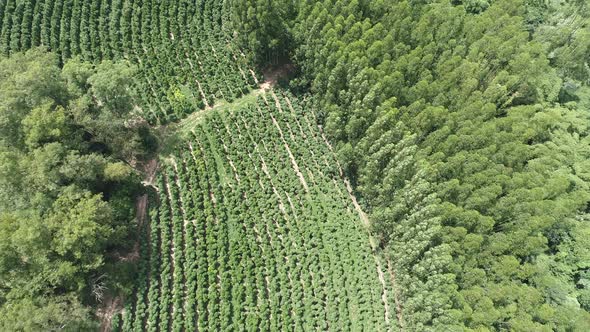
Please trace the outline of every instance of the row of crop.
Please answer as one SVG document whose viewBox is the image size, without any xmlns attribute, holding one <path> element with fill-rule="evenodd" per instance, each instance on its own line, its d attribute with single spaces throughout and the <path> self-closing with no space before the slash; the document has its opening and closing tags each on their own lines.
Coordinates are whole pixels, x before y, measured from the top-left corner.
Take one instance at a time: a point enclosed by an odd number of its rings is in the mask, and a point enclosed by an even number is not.
<svg viewBox="0 0 590 332">
<path fill-rule="evenodd" d="M 299 258 L 292 253 L 292 236 L 297 234 L 290 234 L 287 227 L 281 227 L 279 223 L 289 223 L 287 217 L 281 213 L 278 207 L 278 198 L 271 188 L 273 184 L 261 174 L 260 160 L 255 151 L 251 150 L 253 159 L 240 158 L 239 153 L 235 148 L 239 148 L 241 144 L 238 140 L 229 141 L 234 137 L 227 135 L 227 130 L 219 127 L 221 133 L 226 133 L 225 139 L 228 143 L 230 158 L 236 159 L 238 173 L 241 180 L 234 188 L 233 193 L 237 203 L 241 195 L 249 207 L 245 210 L 244 231 L 250 239 L 251 250 L 258 253 L 255 263 L 257 275 L 256 281 L 264 291 L 259 298 L 257 308 L 263 317 L 269 317 L 258 322 L 258 328 L 264 330 L 275 329 L 281 326 L 293 326 L 292 321 L 298 314 L 297 310 L 288 304 L 289 298 L 289 291 L 293 288 L 289 281 L 288 272 Z M 246 160 L 250 163 L 247 165 L 237 160 Z M 261 183 L 266 183 L 265 187 L 261 188 Z M 257 173 L 254 167 L 259 168 Z M 297 278 L 296 274 L 292 278 Z"/>
<path fill-rule="evenodd" d="M 327 183 L 320 188 L 326 190 L 328 197 L 340 197 L 335 203 L 340 204 L 344 203 L 345 210 L 358 220 L 358 212 L 354 211 L 350 197 L 345 194 L 346 190 L 340 177 L 339 166 L 334 154 L 330 152 L 327 142 L 323 140 L 314 119 L 312 124 L 300 105 L 296 102 L 292 104 L 289 100 L 287 95 L 278 99 L 282 106 L 283 110 L 287 109 L 291 112 L 278 114 L 277 117 L 284 117 L 284 122 L 288 124 L 289 118 L 296 123 L 297 127 L 311 129 L 305 132 L 305 136 L 311 139 L 299 139 L 294 145 L 298 147 L 303 147 L 304 149 L 300 151 L 306 159 L 311 157 L 307 152 L 317 151 L 312 156 L 320 153 L 323 162 L 308 164 L 315 172 L 332 179 L 334 186 L 331 186 Z M 377 283 L 377 279 L 373 278 L 372 280 L 375 285 L 371 288 L 374 292 L 369 296 L 372 300 L 373 308 L 376 317 L 383 313 L 381 294 L 375 291 L 384 286 Z M 346 229 L 351 234 L 368 234 L 368 230 L 364 228 L 359 221 L 341 225 L 340 227 Z M 368 250 L 369 248 L 366 236 L 361 236 L 354 239 L 356 243 L 350 249 L 352 255 L 345 255 L 346 258 L 353 258 L 354 248 L 364 245 Z M 369 262 L 377 257 L 371 257 L 370 251 L 360 251 L 361 257 L 357 262 Z M 376 270 L 374 264 L 367 264 L 366 268 L 375 275 Z M 395 321 L 393 308 L 390 312 L 390 321 Z M 316 149 L 309 149 L 312 141 Z M 287 126 L 289 132 L 295 126 Z M 343 209 L 334 209 L 334 211 L 346 211 Z M 306 124 L 302 125 L 299 120 L 303 120 Z M 393 301 L 390 301 L 389 306 L 393 306 Z M 309 109 L 307 113 L 314 114 Z M 385 291 L 388 296 L 390 292 Z M 354 274 L 348 274 L 347 275 L 354 276 Z"/>
<path fill-rule="evenodd" d="M 185 255 L 184 244 L 184 233 L 185 217 L 181 206 L 181 202 L 178 181 L 175 170 L 170 165 L 166 165 L 165 172 L 170 209 L 172 214 L 172 244 L 174 249 L 173 254 L 173 262 L 174 270 L 173 274 L 172 301 L 172 331 L 182 331 L 184 323 L 183 310 L 184 305 L 183 300 L 185 291 L 184 268 Z"/>
<path fill-rule="evenodd" d="M 307 280 L 307 291 L 314 291 L 305 295 L 307 302 L 304 306 L 304 323 L 308 328 L 314 326 L 318 328 L 325 328 L 325 313 L 326 309 L 324 300 L 328 291 L 319 285 L 325 285 L 325 277 L 319 262 L 318 247 L 314 245 L 321 233 L 313 231 L 317 221 L 311 221 L 308 226 L 305 222 L 312 214 L 295 210 L 290 213 L 292 223 L 283 224 L 286 234 L 293 234 L 292 240 L 295 236 L 295 241 L 301 249 L 301 252 L 290 254 L 291 262 L 301 256 L 305 273 L 299 276 Z M 283 203 L 288 210 L 292 208 L 287 199 L 287 194 L 294 198 L 304 196 L 304 191 L 296 177 L 293 177 L 293 172 L 288 168 L 283 168 L 290 163 L 278 164 L 275 160 L 277 155 L 284 147 L 271 145 L 272 139 L 265 134 L 259 135 L 262 127 L 268 128 L 273 125 L 263 121 L 258 121 L 246 116 L 242 121 L 250 128 L 249 135 L 252 142 L 260 142 L 261 146 L 259 152 L 264 156 L 273 185 L 277 187 L 277 190 L 285 194 L 281 195 Z M 296 294 L 299 287 L 295 287 L 291 292 Z M 253 107 L 250 111 L 259 114 Z M 294 300 L 298 296 L 291 296 Z M 316 279 L 315 286 L 313 279 Z"/>
<path fill-rule="evenodd" d="M 237 57 L 225 41 L 229 39 L 223 21 L 223 1 L 99 0 L 86 1 L 78 0 L 53 1 L 45 0 L 8 0 L 0 3 L 0 53 L 7 54 L 42 45 L 61 55 L 63 60 L 78 55 L 89 61 L 125 58 L 137 63 L 140 68 L 135 88 L 149 121 L 153 123 L 164 123 L 176 120 L 219 99 L 232 100 L 244 94 L 253 83 L 250 77 L 243 75 L 243 58 Z M 186 61 L 198 54 L 198 66 L 187 66 Z M 194 84 L 198 79 L 206 96 L 201 96 Z"/>
<path fill-rule="evenodd" d="M 241 296 L 245 295 L 246 304 L 242 306 L 239 301 L 232 299 L 233 307 L 234 317 L 239 317 L 246 318 L 247 325 L 256 328 L 260 324 L 264 324 L 267 320 L 261 320 L 256 316 L 249 316 L 248 312 L 255 309 L 265 311 L 269 307 L 264 300 L 263 293 L 256 290 L 265 288 L 260 286 L 268 275 L 264 276 L 264 258 L 260 244 L 256 243 L 254 234 L 251 230 L 257 225 L 248 228 L 248 223 L 253 222 L 257 216 L 260 221 L 260 214 L 251 214 L 252 210 L 243 211 L 238 204 L 244 199 L 237 193 L 242 192 L 244 187 L 251 177 L 247 177 L 239 184 L 229 184 L 225 189 L 230 186 L 237 186 L 241 187 L 231 191 L 224 190 L 223 195 L 224 199 L 228 202 L 226 205 L 232 207 L 229 214 L 231 217 L 232 225 L 238 225 L 243 231 L 246 236 L 235 235 L 230 237 L 230 243 L 235 249 L 230 252 L 230 256 L 249 254 L 253 254 L 251 259 L 243 260 L 247 265 L 245 269 L 240 269 L 241 273 L 232 273 L 232 279 L 241 280 L 245 278 L 246 289 L 244 290 L 235 286 L 243 284 L 233 282 L 232 293 Z M 223 141 L 221 140 L 210 139 L 213 152 L 218 150 Z M 226 174 L 231 173 L 230 167 L 226 167 L 226 170 L 220 172 Z M 231 181 L 229 176 L 225 175 L 225 181 Z M 211 128 L 205 128 L 205 132 L 210 132 Z M 260 285 L 257 287 L 251 287 L 254 285 Z M 219 132 L 216 127 L 214 131 Z M 245 244 L 242 239 L 247 241 Z M 242 310 L 248 310 L 243 313 Z M 207 135 L 212 136 L 219 137 L 214 135 Z"/>
<path fill-rule="evenodd" d="M 177 182 L 179 186 L 184 215 L 184 245 L 182 248 L 185 256 L 183 269 L 184 273 L 184 287 L 185 287 L 183 308 L 184 316 L 183 326 L 186 331 L 195 331 L 197 324 L 197 303 L 196 299 L 197 289 L 197 281 L 200 273 L 205 273 L 205 266 L 199 267 L 198 262 L 198 256 L 204 254 L 197 246 L 197 240 L 201 235 L 201 230 L 197 227 L 202 227 L 204 219 L 202 212 L 202 207 L 203 195 L 199 179 L 195 177 L 197 164 L 193 163 L 187 163 L 187 161 L 191 161 L 188 150 L 185 150 L 181 164 L 175 169 L 177 172 Z"/>
<path fill-rule="evenodd" d="M 254 330 L 267 331 L 285 329 L 300 331 L 315 330 L 385 330 L 378 282 L 367 239 L 360 228 L 341 184 L 336 181 L 335 167 L 322 158 L 327 148 L 312 125 L 306 126 L 296 103 L 292 112 L 280 97 L 282 113 L 272 102 L 268 106 L 264 101 L 239 111 L 220 114 L 215 112 L 196 128 L 186 147 L 176 153 L 175 162 L 164 167 L 159 184 L 161 198 L 159 228 L 161 235 L 160 255 L 148 262 L 162 261 L 162 268 L 149 275 L 157 275 L 156 282 L 150 277 L 147 316 L 139 303 L 128 308 L 135 311 L 134 316 L 124 315 L 122 326 L 135 328 L 143 315 L 148 328 L 156 325 L 163 330 Z M 292 165 L 285 144 L 289 147 L 309 186 L 306 191 Z M 160 306 L 154 324 L 150 326 L 152 302 Z M 166 269 L 172 278 L 166 286 L 162 283 Z M 152 284 L 161 285 L 159 290 L 152 291 Z M 173 270 L 167 269 L 166 260 Z M 138 301 L 142 296 L 138 290 Z"/>
<path fill-rule="evenodd" d="M 214 277 L 207 278 L 211 264 L 208 258 L 207 246 L 204 242 L 206 228 L 210 239 L 216 237 L 213 225 L 215 216 L 211 201 L 207 205 L 204 195 L 209 192 L 208 178 L 197 179 L 196 174 L 207 175 L 203 158 L 193 158 L 194 163 L 184 162 L 179 166 L 164 164 L 156 182 L 159 189 L 159 216 L 152 219 L 150 238 L 151 242 L 150 258 L 148 301 L 142 295 L 142 288 L 138 286 L 133 319 L 130 315 L 132 307 L 128 305 L 129 309 L 124 311 L 122 328 L 124 331 L 159 330 L 172 330 L 176 331 L 195 330 L 198 324 L 201 329 L 206 329 L 209 323 L 206 314 L 210 296 L 208 289 Z M 200 149 L 194 153 L 200 156 Z M 201 313 L 197 320 L 197 312 Z M 206 214 L 208 222 L 204 221 Z"/>
<path fill-rule="evenodd" d="M 225 261 L 227 254 L 227 219 L 223 210 L 224 203 L 219 193 L 220 187 L 220 178 L 217 173 L 216 168 L 216 161 L 214 157 L 211 153 L 211 149 L 207 140 L 203 137 L 199 137 L 195 142 L 199 149 L 201 149 L 204 168 L 200 174 L 207 177 L 208 186 L 206 190 L 205 209 L 209 212 L 206 214 L 205 227 L 205 234 L 204 238 L 205 248 L 206 263 L 207 270 L 205 275 L 206 277 L 202 295 L 206 305 L 202 316 L 199 320 L 199 329 L 220 330 L 222 325 L 221 320 L 227 317 L 226 310 L 221 306 L 225 304 L 222 297 L 223 292 L 227 286 L 226 275 L 224 275 L 225 265 Z"/>
<path fill-rule="evenodd" d="M 193 231 L 194 235 L 190 236 L 191 240 L 187 236 L 187 244 L 186 248 L 187 262 L 191 268 L 187 270 L 185 277 L 187 281 L 186 320 L 186 330 L 194 330 L 194 326 L 201 330 L 206 330 L 208 322 L 208 292 L 210 284 L 210 259 L 206 240 L 216 236 L 216 227 L 215 219 L 220 217 L 215 215 L 214 205 L 210 198 L 211 189 L 216 185 L 209 183 L 210 179 L 215 180 L 214 174 L 209 178 L 202 148 L 199 144 L 192 144 L 190 150 L 184 152 L 183 163 L 183 170 L 181 178 L 186 185 L 182 194 L 191 193 L 182 200 L 187 206 L 189 216 L 194 219 L 187 220 L 188 229 Z"/>
<path fill-rule="evenodd" d="M 321 150 L 321 146 L 318 141 L 314 146 L 310 146 L 312 140 L 308 140 L 291 129 L 298 126 L 296 119 L 290 112 L 285 112 L 288 108 L 285 102 L 281 99 L 277 108 L 272 101 L 267 108 L 270 115 L 275 118 L 280 127 L 283 127 L 281 136 L 286 140 L 292 152 L 296 157 L 301 156 L 301 160 L 306 160 L 305 168 L 313 175 L 312 181 L 317 183 L 318 195 L 328 199 L 319 200 L 324 204 L 324 211 L 328 212 L 327 218 L 333 220 L 345 220 L 343 213 L 345 209 L 339 208 L 345 200 L 340 199 L 334 200 L 329 199 L 337 197 L 342 193 L 339 189 L 329 184 L 337 172 L 334 171 L 335 167 L 324 167 L 318 169 L 319 163 L 309 162 L 314 159 L 308 153 L 308 151 Z M 359 234 L 363 233 L 359 223 L 349 218 L 350 222 L 328 225 L 328 227 L 336 227 L 341 231 L 324 233 L 329 237 L 333 234 L 338 235 L 345 235 L 350 238 L 343 243 L 353 244 L 356 251 L 360 248 L 368 249 L 360 252 L 364 256 L 361 260 L 368 268 L 367 272 L 372 273 L 375 277 L 375 270 L 370 271 L 370 261 L 365 258 L 370 258 L 368 242 L 362 235 L 351 239 L 350 235 Z M 380 301 L 377 293 L 373 292 L 373 296 L 368 298 L 373 298 L 375 305 L 373 309 L 374 313 L 373 317 L 379 317 L 383 312 L 383 307 L 379 308 Z M 336 286 L 336 288 L 346 290 L 354 293 L 356 289 L 348 289 Z M 327 242 L 334 242 L 339 241 L 337 237 L 334 237 Z M 333 269 L 341 269 L 343 266 L 333 266 Z M 287 163 L 288 161 L 285 157 L 281 163 Z M 372 280 L 376 284 L 378 279 L 374 278 Z M 354 283 L 346 282 L 347 285 L 354 285 Z M 277 134 L 273 141 L 278 141 Z M 354 274 L 344 274 L 347 276 L 354 276 Z M 369 288 L 373 291 L 379 287 Z M 342 257 L 352 257 L 349 255 L 343 255 Z M 347 312 L 341 308 L 341 312 Z M 342 282 L 342 280 L 338 280 L 335 282 Z M 327 154 L 323 153 L 322 158 Z M 354 299 L 354 296 L 347 297 Z M 351 254 L 356 253 L 351 250 Z M 375 320 L 376 324 L 380 320 Z M 324 175 L 328 175 L 327 179 Z"/>
<path fill-rule="evenodd" d="M 165 331 L 169 329 L 170 323 L 170 314 L 172 303 L 171 292 L 172 294 L 173 260 L 172 226 L 172 221 L 170 207 L 170 203 L 167 191 L 167 184 L 165 176 L 161 174 L 158 177 L 158 182 L 160 206 L 160 227 L 161 241 L 160 252 L 161 258 L 160 279 L 161 282 L 160 287 L 159 308 L 158 315 L 159 329 Z"/>
<path fill-rule="evenodd" d="M 153 210 L 149 212 L 150 220 L 142 221 L 138 220 L 138 222 L 143 222 L 138 224 L 138 237 L 137 242 L 139 246 L 139 260 L 137 264 L 137 273 L 140 277 L 136 285 L 136 290 L 133 301 L 127 301 L 123 313 L 118 313 L 113 316 L 111 323 L 111 327 L 112 331 L 142 331 L 147 317 L 148 289 L 150 288 L 150 266 L 152 258 L 150 244 L 150 228 L 157 224 L 157 213 Z"/>
<path fill-rule="evenodd" d="M 331 251 L 333 244 L 325 241 L 325 225 L 328 220 L 319 195 L 316 187 L 310 187 L 311 204 L 305 204 L 303 214 L 308 218 L 309 226 L 314 231 L 317 248 L 318 258 L 321 280 L 325 285 L 323 292 L 326 306 L 325 315 L 326 325 L 319 325 L 321 329 L 334 328 L 333 323 L 346 321 L 346 313 L 340 317 L 336 297 L 345 300 L 346 296 L 339 296 L 340 291 L 330 276 L 334 273 L 338 275 L 337 271 L 332 271 L 331 261 L 338 262 L 340 258 Z M 289 145 L 290 137 L 279 131 L 271 120 L 275 112 L 273 102 L 268 105 L 260 98 L 256 111 L 249 116 L 254 126 L 259 126 L 255 133 L 261 133 L 264 125 L 265 141 L 269 143 L 269 149 L 274 152 L 269 155 L 269 167 L 276 178 L 290 178 L 290 184 L 286 181 L 281 181 L 280 185 L 285 185 L 284 190 L 293 192 L 295 196 L 305 193 L 302 184 L 295 174 L 294 166 L 287 168 L 280 168 L 280 165 L 292 165 L 287 148 L 292 149 Z M 311 177 L 307 174 L 302 174 L 307 184 L 312 184 Z M 306 173 L 303 165 L 299 169 L 302 173 Z"/>
<path fill-rule="evenodd" d="M 137 274 L 144 277 L 140 277 L 138 281 L 137 287 L 134 312 L 134 318 L 132 328 L 135 331 L 142 331 L 145 324 L 148 306 L 148 292 L 150 285 L 150 261 L 151 257 L 149 237 L 149 232 L 151 221 L 157 217 L 156 211 L 150 211 L 150 220 L 137 221 L 139 222 L 146 223 L 140 225 L 140 234 L 138 242 L 139 248 L 139 258 Z"/>
<path fill-rule="evenodd" d="M 281 183 L 285 183 L 284 179 L 285 177 L 284 176 L 280 178 L 284 180 L 281 180 Z M 271 138 L 269 141 L 273 142 L 273 141 Z"/>
</svg>

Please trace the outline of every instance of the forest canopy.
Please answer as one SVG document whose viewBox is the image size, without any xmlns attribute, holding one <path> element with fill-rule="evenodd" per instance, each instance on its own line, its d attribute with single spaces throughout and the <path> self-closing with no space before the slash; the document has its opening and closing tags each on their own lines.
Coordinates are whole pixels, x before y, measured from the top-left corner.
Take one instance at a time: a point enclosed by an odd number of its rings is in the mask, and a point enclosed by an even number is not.
<svg viewBox="0 0 590 332">
<path fill-rule="evenodd" d="M 241 1 L 236 26 L 244 39 L 243 45 L 256 53 L 256 59 L 288 53 L 301 73 L 291 84 L 292 88 L 309 90 L 317 108 L 324 116 L 326 131 L 335 143 L 341 160 L 369 212 L 375 232 L 381 236 L 381 248 L 394 262 L 405 304 L 402 310 L 408 330 L 453 330 L 582 331 L 590 327 L 588 242 L 590 189 L 588 167 L 590 154 L 589 119 L 590 50 L 588 4 L 583 1 L 514 1 L 510 0 L 420 1 L 329 1 L 273 2 Z M 292 40 L 287 51 L 273 40 Z M 293 7 L 296 13 L 279 9 Z"/>
<path fill-rule="evenodd" d="M 89 330 L 95 325 L 90 306 L 102 299 L 104 288 L 125 288 L 125 264 L 111 254 L 125 249 L 134 230 L 134 198 L 141 190 L 138 177 L 128 162 L 153 149 L 148 127 L 144 125 L 131 126 L 133 105 L 128 87 L 133 67 L 124 62 L 105 62 L 95 65 L 72 59 L 60 67 L 57 56 L 42 49 L 35 49 L 0 59 L 0 320 L 0 330 L 53 330 L 65 325 L 70 330 Z"/>
</svg>

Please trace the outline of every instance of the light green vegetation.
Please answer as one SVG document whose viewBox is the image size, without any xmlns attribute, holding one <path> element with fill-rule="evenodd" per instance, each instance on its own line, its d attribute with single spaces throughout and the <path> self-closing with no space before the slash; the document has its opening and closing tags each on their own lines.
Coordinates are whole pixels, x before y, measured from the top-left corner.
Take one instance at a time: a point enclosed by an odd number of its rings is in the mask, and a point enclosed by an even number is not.
<svg viewBox="0 0 590 332">
<path fill-rule="evenodd" d="M 380 282 L 376 258 L 370 245 L 368 232 L 354 207 L 340 175 L 337 162 L 322 138 L 313 113 L 291 99 L 293 109 L 284 97 L 278 97 L 279 108 L 270 93 L 206 111 L 174 155 L 162 159 L 161 171 L 157 181 L 160 205 L 150 211 L 152 223 L 144 229 L 140 281 L 136 298 L 125 310 L 119 328 L 141 330 L 196 330 L 253 330 L 272 331 L 287 327 L 295 331 L 326 330 L 398 330 L 395 317 L 385 317 L 385 305 L 381 298 L 390 281 Z"/>
<path fill-rule="evenodd" d="M 209 113 L 218 112 L 222 112 L 234 109 L 242 109 L 255 102 L 257 98 L 260 94 L 262 90 L 252 90 L 251 92 L 231 102 L 228 102 L 224 100 L 219 101 L 209 109 L 200 110 L 193 113 L 173 126 L 176 133 L 185 136 L 194 130 L 196 126 L 204 120 Z"/>
<path fill-rule="evenodd" d="M 246 93 L 254 81 L 246 69 L 246 60 L 235 46 L 228 42 L 231 38 L 231 31 L 228 24 L 231 7 L 229 1 L 180 0 L 176 1 L 148 0 L 139 1 L 123 0 L 66 0 L 62 1 L 44 0 L 5 0 L 0 3 L 0 53 L 7 55 L 38 46 L 43 46 L 60 55 L 64 62 L 72 56 L 79 56 L 86 61 L 93 62 L 110 59 L 131 61 L 138 68 L 131 87 L 134 91 L 135 103 L 142 110 L 142 114 L 151 124 L 163 124 L 180 119 L 197 109 L 202 109 L 220 99 L 232 100 Z"/>
</svg>

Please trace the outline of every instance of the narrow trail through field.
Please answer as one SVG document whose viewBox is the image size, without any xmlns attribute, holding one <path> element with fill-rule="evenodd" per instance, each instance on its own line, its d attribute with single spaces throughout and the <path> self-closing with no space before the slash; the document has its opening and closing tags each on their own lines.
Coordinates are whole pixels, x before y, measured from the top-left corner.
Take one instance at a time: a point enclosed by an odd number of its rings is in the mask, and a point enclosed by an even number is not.
<svg viewBox="0 0 590 332">
<path fill-rule="evenodd" d="M 147 186 L 151 187 L 157 191 L 158 192 L 159 192 L 159 188 L 157 186 L 154 182 L 157 171 L 159 165 L 157 160 L 155 159 L 151 159 L 144 165 L 142 173 L 144 174 L 143 179 L 141 183 L 145 186 Z"/>
<path fill-rule="evenodd" d="M 381 285 L 381 299 L 384 309 L 384 320 L 388 331 L 396 330 L 395 324 L 403 332 L 405 327 L 402 312 L 402 304 L 396 283 L 395 272 L 389 259 L 379 254 L 377 244 L 370 231 L 371 224 L 368 216 L 360 205 L 350 182 L 346 177 L 340 164 L 336 159 L 336 166 L 340 179 L 344 184 L 345 191 L 344 195 L 347 196 L 367 233 L 378 278 Z M 265 72 L 265 81 L 260 83 L 252 69 L 248 69 L 258 87 L 245 96 L 229 104 L 222 101 L 210 106 L 182 120 L 181 125 L 185 130 L 190 131 L 196 122 L 203 118 L 205 114 L 211 111 L 230 109 L 241 104 L 245 105 L 256 102 L 256 98 L 262 98 L 269 107 L 269 100 L 278 112 L 296 114 L 292 104 L 286 95 L 277 96 L 273 88 L 282 75 L 289 70 L 278 68 L 273 71 Z M 300 134 L 304 132 L 303 128 L 306 124 L 297 120 L 295 128 L 288 127 L 288 133 L 284 132 L 273 114 L 264 112 L 257 107 L 261 115 L 270 117 L 275 128 L 278 132 L 282 145 L 286 151 L 292 167 L 305 191 L 309 193 L 309 186 L 303 172 L 308 168 L 301 168 L 296 159 L 287 141 L 288 136 L 293 140 L 293 129 L 299 129 Z M 287 209 L 294 211 L 294 205 L 290 196 L 284 201 L 272 180 L 266 161 L 262 156 L 260 148 L 269 153 L 263 141 L 261 146 L 254 142 L 254 155 L 250 155 L 252 161 L 258 159 L 258 164 L 271 187 L 274 195 L 277 199 L 278 207 L 282 215 L 288 219 Z M 310 129 L 315 126 L 319 133 L 318 141 L 325 143 L 331 153 L 335 153 L 324 132 L 322 126 L 317 124 L 317 117 L 312 110 L 310 119 L 306 115 L 304 120 Z M 236 166 L 232 159 L 227 159 L 238 185 L 240 180 Z M 223 151 L 227 153 L 229 147 L 223 142 Z M 280 103 L 280 98 L 284 99 L 288 109 L 282 109 L 286 105 Z M 194 159 L 193 148 L 189 141 L 189 149 Z M 394 312 L 398 322 L 391 322 Z M 242 120 L 247 131 L 248 127 L 243 118 Z M 272 220 L 275 226 L 279 226 L 276 220 Z M 313 173 L 309 178 L 313 183 Z M 392 296 L 395 304 L 390 304 Z M 215 206 L 215 198 L 211 198 Z M 323 162 L 328 163 L 326 158 Z"/>
<path fill-rule="evenodd" d="M 123 308 L 123 299 L 119 296 L 114 297 L 107 294 L 102 302 L 102 306 L 96 311 L 100 322 L 100 332 L 107 332 L 111 330 L 113 316 L 120 312 Z M 147 187 L 151 187 L 158 191 L 157 186 L 153 184 L 158 168 L 158 163 L 156 159 L 151 159 L 144 164 L 141 163 L 135 166 L 143 176 L 142 184 Z M 148 218 L 148 194 L 142 194 L 136 198 L 135 211 L 138 228 L 144 226 Z M 123 261 L 130 261 L 134 262 L 138 260 L 140 256 L 139 249 L 139 237 L 135 242 L 132 250 L 119 259 Z M 149 226 L 149 222 L 147 222 L 148 234 L 150 233 Z M 149 288 L 149 280 L 148 285 Z"/>
<path fill-rule="evenodd" d="M 259 81 L 253 69 L 247 69 L 258 87 L 258 88 L 252 90 L 247 94 L 229 103 L 223 100 L 216 100 L 214 105 L 209 104 L 201 87 L 200 83 L 196 81 L 198 87 L 199 93 L 202 97 L 205 104 L 205 109 L 193 113 L 180 121 L 179 125 L 180 131 L 190 132 L 195 122 L 196 122 L 209 112 L 222 109 L 229 105 L 247 104 L 250 100 L 255 100 L 256 97 L 260 96 L 268 103 L 266 96 L 266 92 L 270 90 L 273 95 L 272 89 L 277 83 L 279 78 L 289 72 L 289 64 L 272 70 L 268 70 L 264 73 L 265 79 L 263 83 Z M 193 63 L 189 61 L 189 66 L 193 67 Z"/>
<path fill-rule="evenodd" d="M 174 241 L 172 239 L 169 244 L 170 248 L 170 275 L 169 282 L 171 293 L 174 294 L 176 285 L 175 278 L 175 269 L 180 268 L 175 265 L 177 252 L 176 254 L 177 249 L 182 250 L 175 247 Z M 173 214 L 172 207 L 174 203 L 171 199 L 173 197 L 170 182 L 164 177 L 164 186 L 165 186 L 168 203 L 169 212 L 171 217 Z M 169 317 L 174 317 L 175 311 L 179 308 L 174 307 L 172 300 L 169 304 L 168 309 Z M 174 232 L 172 223 L 169 224 L 171 234 L 175 233 Z"/>
<path fill-rule="evenodd" d="M 372 237 L 370 230 L 370 221 L 367 215 L 363 210 L 357 200 L 349 180 L 344 175 L 343 169 L 338 161 L 336 159 L 337 166 L 344 183 L 349 196 L 352 201 L 354 207 L 363 223 L 368 230 L 370 239 L 369 239 L 373 254 L 374 259 L 377 266 L 378 276 L 383 288 L 382 299 L 384 303 L 386 313 L 385 318 L 387 324 L 390 325 L 390 311 L 387 299 L 387 285 L 386 283 L 382 265 L 376 252 L 377 246 Z M 390 276 L 390 280 L 393 290 L 394 298 L 396 309 L 396 317 L 401 331 L 404 332 L 404 323 L 402 311 L 402 305 L 397 288 L 395 274 L 390 261 L 387 257 L 387 269 Z M 334 152 L 332 146 L 325 135 L 322 126 L 318 125 L 322 138 L 331 152 Z"/>
</svg>

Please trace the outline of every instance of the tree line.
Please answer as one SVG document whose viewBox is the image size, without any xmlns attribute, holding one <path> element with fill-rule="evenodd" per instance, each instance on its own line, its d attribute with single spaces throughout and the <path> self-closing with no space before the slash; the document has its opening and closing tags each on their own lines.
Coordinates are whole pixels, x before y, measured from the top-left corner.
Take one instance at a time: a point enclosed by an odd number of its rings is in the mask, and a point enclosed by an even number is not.
<svg viewBox="0 0 590 332">
<path fill-rule="evenodd" d="M 588 96 L 590 48 L 588 6 L 584 1 L 566 1 L 562 6 L 542 1 L 475 0 L 453 1 L 327 1 L 278 2 L 238 1 L 235 26 L 243 46 L 255 52 L 254 59 L 264 59 L 267 54 L 288 54 L 299 70 L 299 76 L 289 83 L 294 91 L 309 91 L 344 166 L 369 213 L 375 231 L 380 235 L 382 251 L 391 257 L 400 284 L 406 327 L 411 330 L 431 330 L 454 329 L 544 331 L 585 330 L 590 324 L 590 293 L 588 255 L 588 204 L 590 200 L 588 165 Z"/>
<path fill-rule="evenodd" d="M 135 197 L 143 192 L 139 176 L 132 166 L 151 154 L 158 144 L 146 123 L 132 114 L 133 105 L 129 87 L 130 79 L 136 69 L 127 62 L 104 62 L 96 65 L 73 58 L 60 68 L 58 57 L 41 49 L 33 49 L 25 53 L 17 53 L 8 58 L 0 57 L 0 204 L 0 329 L 7 331 L 20 330 L 91 330 L 97 328 L 91 307 L 105 299 L 108 294 L 131 294 L 134 263 L 121 257 L 131 250 L 135 239 Z"/>
</svg>

